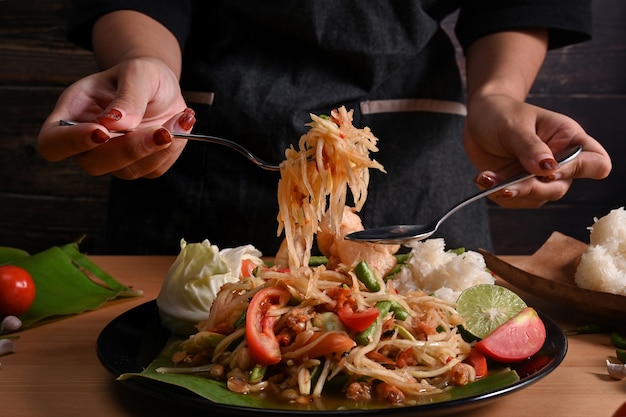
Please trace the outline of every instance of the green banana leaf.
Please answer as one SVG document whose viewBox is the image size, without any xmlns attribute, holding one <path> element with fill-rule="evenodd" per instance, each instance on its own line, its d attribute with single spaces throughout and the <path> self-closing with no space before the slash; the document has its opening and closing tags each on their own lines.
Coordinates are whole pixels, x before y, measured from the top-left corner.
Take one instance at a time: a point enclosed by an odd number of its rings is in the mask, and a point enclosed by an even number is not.
<svg viewBox="0 0 626 417">
<path fill-rule="evenodd" d="M 107 301 L 120 297 L 138 296 L 142 293 L 120 283 L 94 263 L 84 254 L 79 251 L 78 243 L 73 243 L 60 247 L 52 247 L 39 253 L 31 255 L 19 249 L 4 247 L 0 247 L 0 264 L 12 264 L 23 268 L 29 272 L 35 282 L 36 294 L 34 302 L 28 311 L 19 317 L 22 322 L 22 329 L 35 325 L 45 320 L 97 309 Z"/>
<path fill-rule="evenodd" d="M 211 402 L 229 406 L 302 411 L 310 407 L 284 401 L 279 401 L 251 394 L 239 394 L 228 390 L 225 383 L 204 377 L 200 374 L 180 373 L 173 373 L 171 357 L 177 351 L 178 345 L 186 338 L 179 335 L 171 335 L 161 352 L 146 369 L 139 373 L 125 373 L 119 376 L 117 380 L 124 381 L 134 378 L 140 378 L 174 386 L 185 389 Z M 516 371 L 506 368 L 499 368 L 491 371 L 490 375 L 465 386 L 454 387 L 446 391 L 422 398 L 423 404 L 441 403 L 496 392 L 518 382 L 520 378 Z M 380 405 L 357 404 L 344 398 L 343 400 L 335 398 L 332 402 L 326 402 L 323 398 L 325 410 L 354 408 L 365 409 L 379 409 Z M 160 368 L 170 368 L 170 373 L 156 372 Z M 160 392 L 159 388 L 155 385 L 154 392 Z M 340 392 L 340 389 L 334 389 L 330 391 Z"/>
<path fill-rule="evenodd" d="M 162 367 L 172 367 L 171 357 L 177 350 L 179 343 L 183 341 L 184 337 L 177 335 L 172 335 L 161 352 L 143 372 L 139 373 L 129 373 L 123 374 L 118 377 L 119 380 L 124 380 L 135 377 L 141 377 L 167 384 L 178 386 L 216 403 L 238 406 L 258 407 L 262 408 L 267 401 L 259 397 L 247 395 L 238 394 L 228 390 L 224 382 L 214 380 L 201 376 L 189 374 L 169 373 L 160 373 L 155 370 Z"/>
</svg>

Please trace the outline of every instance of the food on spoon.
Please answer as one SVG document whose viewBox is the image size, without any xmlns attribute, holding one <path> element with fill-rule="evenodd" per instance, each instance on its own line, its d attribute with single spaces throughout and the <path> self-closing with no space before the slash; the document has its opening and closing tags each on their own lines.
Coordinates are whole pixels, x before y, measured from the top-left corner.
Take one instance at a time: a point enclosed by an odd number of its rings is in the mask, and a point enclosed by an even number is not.
<svg viewBox="0 0 626 417">
<path fill-rule="evenodd" d="M 527 305 L 519 295 L 505 287 L 489 284 L 480 284 L 468 288 L 461 293 L 457 301 L 457 310 L 465 321 L 464 328 L 477 338 L 482 339 L 486 337 L 525 308 Z"/>
<path fill-rule="evenodd" d="M 600 219 L 594 219 L 594 223 L 590 228 L 590 243 L 586 252 L 581 255 L 575 274 L 575 282 L 581 288 L 621 295 L 626 295 L 626 211 L 622 207 L 611 211 Z"/>
<path fill-rule="evenodd" d="M 498 327 L 481 340 L 475 344 L 475 348 L 489 358 L 504 363 L 509 363 L 518 362 L 529 358 L 540 350 L 546 339 L 546 331 L 544 323 L 532 307 L 525 307 L 521 311 Z"/>
</svg>

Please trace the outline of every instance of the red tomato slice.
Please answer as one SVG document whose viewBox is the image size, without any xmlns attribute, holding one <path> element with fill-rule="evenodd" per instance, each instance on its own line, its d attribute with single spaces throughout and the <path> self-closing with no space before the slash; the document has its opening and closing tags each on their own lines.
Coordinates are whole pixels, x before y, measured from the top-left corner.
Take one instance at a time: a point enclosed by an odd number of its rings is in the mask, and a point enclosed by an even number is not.
<svg viewBox="0 0 626 417">
<path fill-rule="evenodd" d="M 305 352 L 309 358 L 318 358 L 326 356 L 333 353 L 341 354 L 356 346 L 356 342 L 343 332 L 316 332 L 309 340 L 306 345 L 312 344 L 319 339 L 324 338 Z"/>
<path fill-rule="evenodd" d="M 36 292 L 35 284 L 30 274 L 23 268 L 13 265 L 4 265 L 0 267 L 0 320 L 8 315 L 19 316 L 27 312 L 33 303 L 35 298 Z"/>
<path fill-rule="evenodd" d="M 375 322 L 379 314 L 378 308 L 370 307 L 365 310 L 356 312 L 351 309 L 348 305 L 344 305 L 342 308 L 338 309 L 337 313 L 343 323 L 351 330 L 357 332 L 365 331 L 373 322 Z"/>
<path fill-rule="evenodd" d="M 250 277 L 252 276 L 254 271 L 258 266 L 252 259 L 246 258 L 241 260 L 241 274 L 239 274 L 243 277 Z"/>
<path fill-rule="evenodd" d="M 476 349 L 472 349 L 470 353 L 464 362 L 465 362 L 472 366 L 475 370 L 477 379 L 481 378 L 487 375 L 488 371 L 488 367 L 486 358 L 481 352 Z"/>
<path fill-rule="evenodd" d="M 246 318 L 246 336 L 249 352 L 253 360 L 257 363 L 263 365 L 271 365 L 280 362 L 281 358 L 281 353 L 279 345 L 274 332 L 274 326 L 279 317 L 267 313 L 273 309 L 285 306 L 291 298 L 289 291 L 281 287 L 271 286 L 258 291 L 253 297 L 248 307 Z"/>
<path fill-rule="evenodd" d="M 487 357 L 494 360 L 505 363 L 511 363 L 521 361 L 527 359 L 539 351 L 545 342 L 546 336 L 546 331 L 545 326 L 535 310 L 531 307 L 526 307 L 513 317 L 497 328 L 490 334 L 476 344 L 474 348 L 481 352 Z"/>
</svg>

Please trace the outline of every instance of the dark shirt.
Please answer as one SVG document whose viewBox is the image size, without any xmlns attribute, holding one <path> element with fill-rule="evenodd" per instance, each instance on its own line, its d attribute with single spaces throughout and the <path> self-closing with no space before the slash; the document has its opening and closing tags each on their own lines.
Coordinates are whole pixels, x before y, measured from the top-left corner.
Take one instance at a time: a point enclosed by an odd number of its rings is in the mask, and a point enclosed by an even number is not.
<svg viewBox="0 0 626 417">
<path fill-rule="evenodd" d="M 310 113 L 323 114 L 343 105 L 355 111 L 354 124 L 358 127 L 369 126 L 379 139 L 380 153 L 371 155 L 385 166 L 388 174 L 372 173 L 369 197 L 361 217 L 367 226 L 401 223 L 423 223 L 476 190 L 471 180 L 475 173 L 462 148 L 462 132 L 464 91 L 453 44 L 441 26 L 441 21 L 459 8 L 455 33 L 464 49 L 476 39 L 497 31 L 547 26 L 551 48 L 586 40 L 590 35 L 590 0 L 540 1 L 536 0 L 408 1 L 291 1 L 225 0 L 199 1 L 76 0 L 69 28 L 69 39 L 89 49 L 92 22 L 108 11 L 130 8 L 152 16 L 171 30 L 184 50 L 181 83 L 189 105 L 196 110 L 198 122 L 193 132 L 219 135 L 240 142 L 265 159 L 278 162 L 284 158 L 284 150 L 306 132 Z M 157 180 L 113 181 L 107 223 L 103 233 L 101 251 L 108 253 L 177 253 L 179 238 L 195 241 L 205 238 L 222 247 L 253 243 L 267 255 L 273 255 L 278 245 L 276 189 L 279 174 L 261 171 L 235 152 L 215 146 L 190 143 L 173 168 Z M 489 227 L 484 203 L 477 203 L 449 219 L 440 233 L 451 247 L 490 248 Z"/>
</svg>

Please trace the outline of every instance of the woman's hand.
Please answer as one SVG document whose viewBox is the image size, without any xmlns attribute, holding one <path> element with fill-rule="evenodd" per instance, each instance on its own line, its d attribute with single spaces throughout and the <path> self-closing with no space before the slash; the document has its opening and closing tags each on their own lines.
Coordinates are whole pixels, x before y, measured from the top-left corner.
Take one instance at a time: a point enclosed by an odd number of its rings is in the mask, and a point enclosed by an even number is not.
<svg viewBox="0 0 626 417">
<path fill-rule="evenodd" d="M 470 159 L 480 171 L 475 181 L 481 189 L 488 188 L 521 172 L 522 168 L 538 177 L 512 186 L 493 194 L 489 198 L 504 207 L 519 208 L 531 208 L 538 207 L 549 201 L 558 200 L 566 194 L 574 178 L 601 179 L 607 177 L 611 169 L 611 160 L 605 149 L 576 122 L 567 116 L 526 103 L 502 94 L 484 95 L 475 95 L 468 104 L 468 113 L 465 129 L 465 147 Z M 557 152 L 573 145 L 582 145 L 583 151 L 577 158 L 559 168 L 553 156 Z"/>
<path fill-rule="evenodd" d="M 181 93 L 177 77 L 164 62 L 154 58 L 134 58 L 122 62 L 101 72 L 86 77 L 71 85 L 60 97 L 54 109 L 43 125 L 38 137 L 39 152 L 49 161 L 58 161 L 73 157 L 85 171 L 92 175 L 112 174 L 122 179 L 149 178 L 160 176 L 174 163 L 184 148 L 186 141 L 180 140 L 173 141 L 169 131 L 190 131 L 196 121 L 193 111 L 187 108 Z M 59 126 L 59 120 L 83 122 L 75 126 Z M 132 132 L 120 135 L 113 132 L 128 130 Z"/>
<path fill-rule="evenodd" d="M 604 179 L 612 169 L 609 156 L 600 144 L 585 132 L 581 126 L 569 117 L 526 103 L 527 95 L 545 58 L 548 42 L 548 33 L 546 29 L 536 28 L 516 31 L 500 32 L 485 36 L 472 43 L 467 50 L 468 113 L 465 124 L 464 141 L 467 154 L 479 171 L 476 182 L 481 189 L 488 188 L 525 170 L 540 177 L 515 184 L 490 196 L 492 200 L 505 207 L 518 208 L 534 208 L 563 197 L 568 190 L 574 178 Z M 584 151 L 574 160 L 559 168 L 553 154 L 574 145 L 582 145 Z"/>
</svg>

